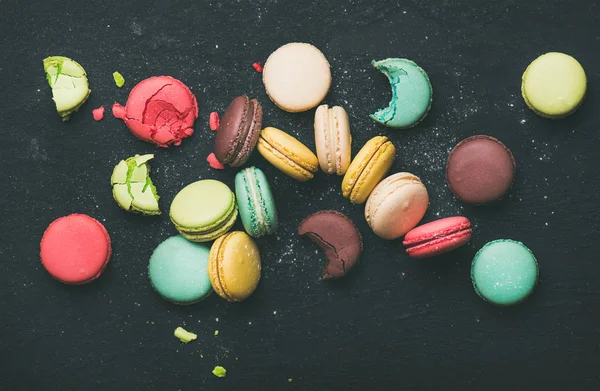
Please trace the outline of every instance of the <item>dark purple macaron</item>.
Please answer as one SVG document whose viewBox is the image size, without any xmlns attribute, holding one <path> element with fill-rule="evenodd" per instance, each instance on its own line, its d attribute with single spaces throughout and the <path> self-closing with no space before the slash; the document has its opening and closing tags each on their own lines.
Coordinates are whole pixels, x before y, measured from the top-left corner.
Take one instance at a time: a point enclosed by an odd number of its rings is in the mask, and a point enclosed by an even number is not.
<svg viewBox="0 0 600 391">
<path fill-rule="evenodd" d="M 262 124 L 262 107 L 259 102 L 255 99 L 250 100 L 246 95 L 235 97 L 226 110 L 221 120 L 215 141 L 214 153 L 218 160 L 223 164 L 228 164 L 232 167 L 238 167 L 244 164 L 248 160 L 258 141 Z"/>
<path fill-rule="evenodd" d="M 325 268 L 323 272 L 323 279 L 337 279 L 342 277 L 352 269 L 359 261 L 363 246 L 362 238 L 360 233 L 351 220 L 343 214 L 339 212 L 331 210 L 325 210 L 312 214 L 303 220 L 298 229 L 298 233 L 302 236 L 306 235 L 310 239 L 322 249 L 327 259 Z"/>
<path fill-rule="evenodd" d="M 490 136 L 476 135 L 459 142 L 450 153 L 446 168 L 446 177 L 451 189 L 462 201 L 473 204 L 483 204 L 501 199 L 511 186 L 514 180 L 516 164 L 511 151 L 500 141 Z"/>
</svg>

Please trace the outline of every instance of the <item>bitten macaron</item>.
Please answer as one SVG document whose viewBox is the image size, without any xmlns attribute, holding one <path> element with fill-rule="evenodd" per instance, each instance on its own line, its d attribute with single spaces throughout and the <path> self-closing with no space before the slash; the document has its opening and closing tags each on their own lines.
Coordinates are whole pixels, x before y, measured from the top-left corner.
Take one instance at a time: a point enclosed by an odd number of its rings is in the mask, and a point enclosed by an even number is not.
<svg viewBox="0 0 600 391">
<path fill-rule="evenodd" d="M 386 176 L 390 169 L 395 157 L 396 150 L 393 144 L 384 136 L 376 136 L 368 141 L 361 149 L 352 161 L 342 181 L 342 193 L 345 198 L 349 198 L 353 204 L 359 204 L 364 203 L 377 184 Z"/>
<path fill-rule="evenodd" d="M 403 244 L 406 248 L 406 252 L 413 258 L 426 258 L 436 256 L 451 251 L 464 245 L 471 239 L 472 232 L 471 223 L 466 217 L 460 216 L 454 216 L 433 221 L 419 226 L 409 231 L 404 237 Z"/>
<path fill-rule="evenodd" d="M 446 178 L 451 189 L 458 198 L 465 202 L 472 204 L 486 204 L 501 199 L 508 191 L 514 181 L 516 166 L 514 158 L 510 150 L 500 141 L 490 136 L 476 135 L 463 140 L 456 145 L 449 155 L 446 167 Z"/>
<path fill-rule="evenodd" d="M 73 214 L 55 219 L 44 232 L 40 245 L 40 253 L 41 263 L 52 277 L 66 284 L 82 284 L 90 282 L 99 277 L 106 267 L 112 254 L 110 237 L 106 229 L 99 221 L 85 214 Z"/>
<path fill-rule="evenodd" d="M 257 149 L 262 156 L 274 166 L 287 175 L 299 181 L 306 181 L 312 179 L 315 173 L 318 169 L 318 159 L 312 151 L 294 137 L 274 127 L 267 127 L 261 131 Z"/>
<path fill-rule="evenodd" d="M 280 47 L 270 55 L 265 63 L 262 74 L 267 96 L 280 108 L 289 112 L 300 112 L 308 110 L 318 105 L 326 96 L 331 84 L 331 72 L 329 63 L 321 51 L 311 44 L 295 42 Z"/>
<path fill-rule="evenodd" d="M 255 238 L 274 233 L 278 227 L 278 216 L 276 207 L 269 183 L 262 170 L 255 167 L 249 167 L 237 173 L 235 179 L 235 190 L 239 213 L 244 227 L 247 233 L 251 236 Z"/>
<path fill-rule="evenodd" d="M 476 253 L 471 266 L 471 276 L 474 289 L 482 299 L 496 305 L 507 306 L 518 304 L 530 296 L 536 286 L 539 274 L 538 263 L 532 252 L 522 242 L 506 239 L 490 241 Z"/>
<path fill-rule="evenodd" d="M 176 304 L 193 304 L 204 299 L 211 293 L 212 289 L 207 271 L 209 255 L 209 248 L 202 244 L 191 242 L 178 235 L 169 238 L 159 244 L 150 257 L 148 271 L 150 281 L 155 290 L 165 299 Z"/>
<path fill-rule="evenodd" d="M 218 160 L 223 164 L 228 164 L 232 167 L 238 167 L 243 165 L 247 161 L 257 144 L 261 129 L 263 116 L 262 107 L 256 99 L 249 99 L 247 95 L 243 95 L 235 98 L 229 105 L 224 114 L 219 126 L 215 141 L 214 153 Z"/>
<path fill-rule="evenodd" d="M 379 237 L 390 240 L 400 238 L 417 225 L 424 215 L 428 207 L 429 197 L 426 188 L 418 177 L 410 173 L 402 172 L 389 176 L 378 184 L 370 195 L 366 205 L 364 214 L 368 224 Z"/>
<path fill-rule="evenodd" d="M 183 188 L 173 199 L 170 210 L 170 219 L 183 237 L 194 242 L 202 242 L 214 240 L 229 231 L 236 221 L 238 211 L 234 194 L 228 186 L 218 180 L 207 179 L 192 183 Z"/>
<path fill-rule="evenodd" d="M 566 117 L 574 112 L 582 103 L 586 94 L 587 82 L 585 71 L 579 62 L 571 56 L 560 52 L 549 52 L 538 57 L 527 67 L 522 77 L 521 92 L 527 106 L 537 114 L 543 117 L 554 119 Z"/>
<path fill-rule="evenodd" d="M 221 237 L 214 242 L 210 250 L 210 254 L 208 274 L 211 283 L 216 293 L 223 298 L 229 301 L 235 302 L 244 300 L 250 296 L 256 289 L 260 280 L 261 274 L 261 261 L 258 248 L 252 238 L 245 233 L 240 231 L 233 231 Z"/>
<path fill-rule="evenodd" d="M 351 145 L 352 139 L 350 131 L 348 115 L 342 107 L 338 106 L 328 107 L 328 105 L 320 105 L 315 112 L 314 124 L 315 140 L 317 155 L 321 168 L 325 173 L 330 174 L 344 175 L 349 167 L 351 160 Z"/>
</svg>

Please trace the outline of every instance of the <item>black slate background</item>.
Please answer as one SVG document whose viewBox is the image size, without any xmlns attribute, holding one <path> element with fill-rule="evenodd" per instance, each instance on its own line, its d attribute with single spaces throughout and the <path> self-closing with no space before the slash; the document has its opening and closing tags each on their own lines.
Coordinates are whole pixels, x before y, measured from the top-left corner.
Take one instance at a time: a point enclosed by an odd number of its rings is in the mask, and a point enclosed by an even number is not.
<svg viewBox="0 0 600 391">
<path fill-rule="evenodd" d="M 1 141 L 0 298 L 0 387 L 4 389 L 311 390 L 476 389 L 599 389 L 600 352 L 599 209 L 599 162 L 600 8 L 597 1 L 342 1 L 311 3 L 272 0 L 247 2 L 165 1 L 0 1 L 0 123 Z M 214 134 L 207 128 L 210 111 L 222 112 L 233 97 L 245 93 L 262 101 L 266 125 L 280 127 L 314 148 L 312 128 L 313 111 L 297 114 L 283 113 L 268 100 L 259 74 L 250 66 L 291 40 L 309 42 L 321 49 L 332 64 L 333 84 L 326 103 L 343 105 L 350 114 L 355 154 L 367 139 L 382 133 L 393 139 L 398 151 L 392 172 L 409 171 L 423 178 L 432 199 L 424 221 L 456 214 L 468 216 L 476 226 L 471 244 L 450 254 L 426 261 L 409 260 L 398 241 L 382 241 L 372 233 L 363 218 L 363 206 L 354 206 L 341 197 L 340 178 L 320 174 L 304 185 L 284 176 L 255 153 L 250 162 L 262 168 L 271 180 L 282 222 L 278 235 L 258 240 L 265 268 L 258 291 L 246 302 L 231 305 L 214 295 L 200 304 L 181 308 L 160 299 L 147 280 L 147 261 L 155 246 L 176 232 L 168 219 L 169 203 L 181 187 L 200 178 L 217 178 L 232 186 L 235 170 L 215 171 L 204 160 L 211 151 Z M 181 79 L 196 94 L 201 108 L 195 134 L 178 148 L 160 149 L 135 139 L 120 121 L 109 115 L 113 101 L 125 103 L 130 88 L 146 77 L 165 74 Z M 57 217 L 74 212 L 87 213 L 103 222 L 112 236 L 114 253 L 104 276 L 85 286 L 65 286 L 51 279 L 39 264 L 39 241 L 46 226 Z M 497 137 L 513 150 L 518 166 L 518 178 L 507 199 L 490 207 L 468 207 L 455 200 L 446 185 L 443 170 L 448 151 L 462 138 L 481 133 Z M 540 285 L 529 301 L 513 309 L 490 307 L 475 295 L 469 277 L 471 257 L 484 243 L 501 237 L 523 241 L 537 255 L 541 270 Z M 526 108 L 520 96 L 520 76 L 530 61 L 546 51 L 564 51 L 576 57 L 586 69 L 590 87 L 584 104 L 573 117 L 558 121 L 542 120 Z M 412 58 L 428 72 L 434 87 L 434 103 L 428 118 L 413 131 L 395 131 L 376 126 L 366 115 L 389 102 L 388 80 L 369 66 L 371 60 L 388 57 Z M 363 233 L 365 248 L 362 265 L 344 280 L 334 283 L 319 281 L 323 258 L 312 244 L 296 236 L 297 224 L 308 214 L 329 207 L 350 215 Z M 120 210 L 112 199 L 109 178 L 115 163 L 136 153 L 155 153 L 152 176 L 161 194 L 162 217 L 139 217 Z M 42 67 L 43 57 L 62 54 L 81 62 L 87 71 L 93 91 L 87 103 L 65 124 L 56 115 Z M 172 334 L 178 325 L 198 334 L 198 340 L 183 346 Z M 91 109 L 105 104 L 108 116 L 101 122 L 92 121 Z M 127 80 L 124 89 L 115 88 L 111 74 L 118 69 Z M 217 363 L 229 370 L 226 379 L 217 379 L 210 372 Z"/>
</svg>

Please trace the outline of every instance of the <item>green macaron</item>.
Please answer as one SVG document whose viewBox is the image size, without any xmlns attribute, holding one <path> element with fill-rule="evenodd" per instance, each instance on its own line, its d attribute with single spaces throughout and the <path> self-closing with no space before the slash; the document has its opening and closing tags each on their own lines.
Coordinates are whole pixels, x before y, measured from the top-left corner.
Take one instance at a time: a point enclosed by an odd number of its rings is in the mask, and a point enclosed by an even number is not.
<svg viewBox="0 0 600 391">
<path fill-rule="evenodd" d="M 504 306 L 508 306 L 520 303 L 531 294 L 537 282 L 539 272 L 537 261 L 533 254 L 523 243 L 507 239 L 502 239 L 489 242 L 478 251 L 473 260 L 471 270 L 471 278 L 476 292 L 481 298 L 493 304 Z"/>
<path fill-rule="evenodd" d="M 256 238 L 273 233 L 277 230 L 278 224 L 278 219 L 277 212 L 273 196 L 267 179 L 262 170 L 255 167 L 249 167 L 238 172 L 235 178 L 235 190 L 239 212 L 244 228 L 249 235 Z"/>
<path fill-rule="evenodd" d="M 236 221 L 238 213 L 234 194 L 228 186 L 218 180 L 207 179 L 192 183 L 183 188 L 175 197 L 170 207 L 170 219 L 182 236 L 191 241 L 202 242 L 214 240 L 229 231 Z"/>
<path fill-rule="evenodd" d="M 157 246 L 150 258 L 148 270 L 150 282 L 156 291 L 165 299 L 177 304 L 192 304 L 204 299 L 212 292 L 212 288 L 207 270 L 210 250 L 207 246 L 189 241 L 178 235 L 168 238 Z"/>
<path fill-rule="evenodd" d="M 87 99 L 91 93 L 88 82 L 87 75 L 83 67 L 75 61 L 66 57 L 58 56 L 53 56 L 43 59 L 43 65 L 47 80 L 52 90 L 53 99 L 55 103 L 57 111 L 64 121 L 68 120 L 71 114 L 79 109 Z"/>
<path fill-rule="evenodd" d="M 111 183 L 113 191 L 113 196 L 118 205 L 124 210 L 147 215 L 156 215 L 161 214 L 158 203 L 159 197 L 156 189 L 149 176 L 150 168 L 147 162 L 155 156 L 152 154 L 136 155 L 125 160 L 121 160 L 115 167 L 111 179 Z"/>
</svg>

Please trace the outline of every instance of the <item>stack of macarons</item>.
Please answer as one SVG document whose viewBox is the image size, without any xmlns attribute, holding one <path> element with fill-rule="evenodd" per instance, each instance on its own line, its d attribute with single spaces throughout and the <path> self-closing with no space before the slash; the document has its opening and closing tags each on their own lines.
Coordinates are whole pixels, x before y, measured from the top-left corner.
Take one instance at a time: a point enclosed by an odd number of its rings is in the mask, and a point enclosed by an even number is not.
<svg viewBox="0 0 600 391">
<path fill-rule="evenodd" d="M 263 127 L 263 110 L 259 101 L 242 94 L 231 101 L 218 127 L 214 145 L 214 158 L 221 164 L 236 169 L 244 166 L 255 149 L 272 165 L 288 176 L 302 182 L 311 180 L 319 168 L 326 174 L 341 176 L 341 194 L 353 204 L 365 204 L 364 215 L 369 226 L 378 237 L 388 240 L 402 239 L 408 255 L 416 259 L 432 257 L 460 248 L 471 239 L 473 226 L 465 216 L 450 216 L 418 226 L 429 206 L 429 193 L 420 178 L 409 172 L 390 173 L 397 149 L 386 136 L 376 136 L 367 141 L 353 158 L 349 118 L 344 108 L 322 104 L 331 86 L 331 66 L 320 50 L 309 44 L 296 42 L 282 46 L 269 56 L 263 70 L 263 81 L 268 96 L 277 107 L 292 113 L 316 108 L 314 118 L 315 153 L 300 140 L 273 126 Z M 151 284 L 163 298 L 177 304 L 191 304 L 206 298 L 213 290 L 227 301 L 243 301 L 256 290 L 261 276 L 261 259 L 255 239 L 275 233 L 278 227 L 278 212 L 266 175 L 258 167 L 246 167 L 236 173 L 234 190 L 224 183 L 213 179 L 201 179 L 182 188 L 171 202 L 169 217 L 178 233 L 159 244 L 150 258 L 148 271 Z M 113 116 L 122 119 L 136 137 L 161 147 L 176 146 L 193 133 L 194 122 L 198 115 L 198 103 L 192 92 L 180 81 L 167 75 L 144 79 L 132 89 L 125 106 L 113 105 Z M 82 284 L 92 281 L 102 273 L 111 256 L 111 237 L 100 222 L 84 214 L 74 214 L 54 220 L 44 232 L 40 247 L 41 264 L 55 279 L 68 284 Z M 458 199 L 468 204 L 483 205 L 503 199 L 515 180 L 516 162 L 510 149 L 495 137 L 476 134 L 459 142 L 449 154 L 445 173 L 449 187 Z M 536 284 L 539 273 L 537 260 L 525 245 L 514 240 L 502 239 L 489 242 L 478 251 L 472 262 L 471 277 L 476 293 L 486 301 L 499 305 L 515 305 L 529 296 Z M 527 67 L 522 78 L 521 92 L 526 105 L 538 115 L 554 119 L 570 115 L 580 106 L 586 94 L 587 80 L 582 66 L 572 56 L 552 52 L 540 56 Z M 392 90 L 392 99 L 387 107 L 369 116 L 378 124 L 392 128 L 411 128 L 424 120 L 430 110 L 433 90 L 427 73 L 413 61 L 398 57 L 371 62 L 374 67 L 388 77 Z M 363 250 L 362 235 L 350 219 L 338 211 L 326 210 L 311 214 L 299 224 L 298 234 L 309 238 L 321 248 L 326 258 L 323 279 L 342 278 L 359 263 Z M 111 178 L 113 196 L 118 206 L 127 211 L 147 215 L 160 215 L 158 193 L 151 179 L 149 162 L 155 155 L 146 153 L 121 160 L 114 168 Z M 66 57 L 54 56 L 44 59 L 44 69 L 59 114 L 65 121 L 84 104 L 90 93 L 86 72 L 80 64 Z M 244 231 L 232 231 L 239 214 Z"/>
</svg>

